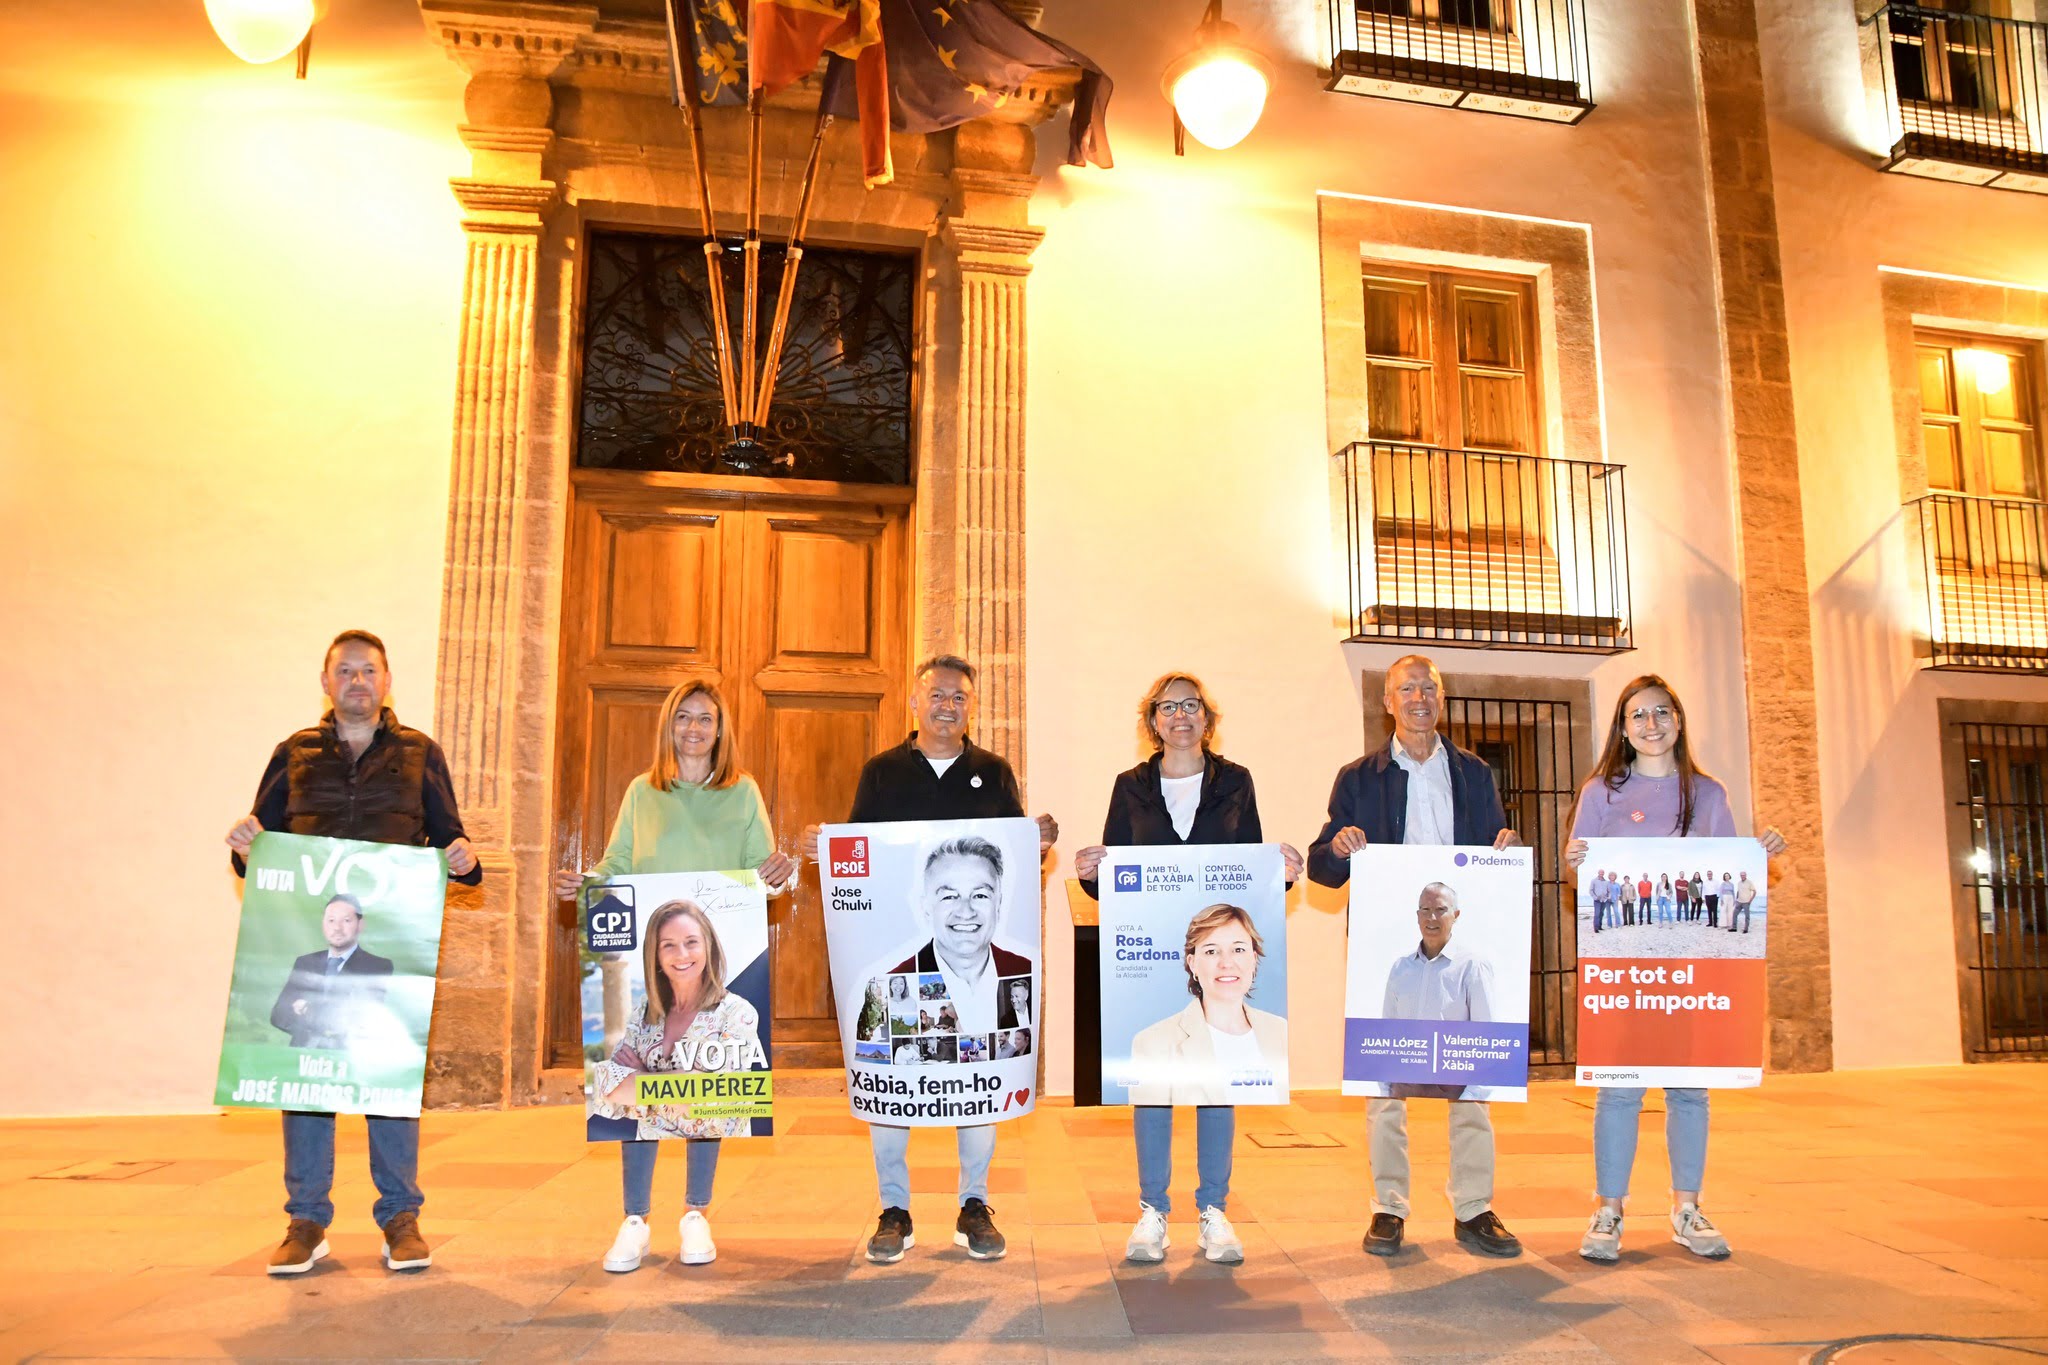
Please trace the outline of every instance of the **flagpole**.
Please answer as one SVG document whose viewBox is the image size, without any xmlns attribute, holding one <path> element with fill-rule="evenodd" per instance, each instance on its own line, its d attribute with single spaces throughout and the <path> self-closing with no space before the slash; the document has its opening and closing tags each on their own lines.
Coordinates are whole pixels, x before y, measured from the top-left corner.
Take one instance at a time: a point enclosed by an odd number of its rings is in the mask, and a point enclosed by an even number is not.
<svg viewBox="0 0 2048 1365">
<path fill-rule="evenodd" d="M 852 65 L 850 59 L 835 53 L 828 57 L 827 72 L 821 85 L 818 114 L 812 143 L 803 174 L 798 204 L 785 251 L 777 304 L 752 421 L 758 426 L 766 426 L 778 377 L 779 363 L 786 339 L 797 274 L 803 254 L 803 242 L 821 166 L 825 137 L 834 120 L 831 108 L 837 85 Z"/>
<path fill-rule="evenodd" d="M 758 331 L 757 319 L 760 243 L 759 228 L 765 106 L 765 95 L 757 88 L 750 93 L 749 179 L 746 236 L 744 246 L 743 346 L 741 396 L 741 430 L 736 433 L 743 439 L 750 438 L 753 414 L 746 406 L 755 393 Z"/>
<path fill-rule="evenodd" d="M 686 7 L 671 25 L 671 60 L 675 65 L 675 85 L 678 101 L 684 110 L 698 186 L 714 343 L 726 423 L 730 426 L 740 419 L 732 362 L 732 344 L 723 283 L 722 251 L 717 239 L 700 112 L 695 92 L 699 62 L 694 10 Z"/>
</svg>

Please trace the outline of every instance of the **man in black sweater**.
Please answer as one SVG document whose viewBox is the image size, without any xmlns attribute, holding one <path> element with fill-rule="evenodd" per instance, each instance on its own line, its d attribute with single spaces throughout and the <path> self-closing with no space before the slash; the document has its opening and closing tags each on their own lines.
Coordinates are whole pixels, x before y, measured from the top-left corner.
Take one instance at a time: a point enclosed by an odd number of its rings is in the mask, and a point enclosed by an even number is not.
<svg viewBox="0 0 2048 1365">
<path fill-rule="evenodd" d="M 277 746 L 262 777 L 253 809 L 227 835 L 233 869 L 242 876 L 254 837 L 266 829 L 315 836 L 443 848 L 452 879 L 474 886 L 483 872 L 463 829 L 445 756 L 431 737 L 400 724 L 385 704 L 392 681 L 382 641 L 366 631 L 344 631 L 328 647 L 320 682 L 332 706 L 317 727 L 298 731 Z M 288 1230 L 268 1262 L 272 1275 L 302 1274 L 328 1253 L 336 1122 L 333 1113 L 283 1113 Z M 380 1195 L 372 1214 L 385 1235 L 384 1261 L 393 1270 L 426 1268 L 432 1260 L 416 1219 L 424 1200 L 417 1183 L 418 1119 L 367 1116 L 371 1174 Z"/>
<path fill-rule="evenodd" d="M 900 745 L 872 756 L 863 767 L 847 824 L 1023 817 L 1024 807 L 1015 773 L 1003 758 L 974 744 L 966 735 L 975 700 L 975 668 L 957 655 L 940 655 L 919 666 L 911 705 L 919 727 Z M 915 1244 L 909 1208 L 908 1127 L 870 1124 L 871 1140 L 884 1209 L 866 1250 L 870 1261 L 896 1262 Z M 974 1259 L 999 1259 L 1007 1250 L 985 1198 L 995 1143 L 995 1125 L 958 1127 L 960 1209 L 954 1240 Z M 1042 853 L 1057 839 L 1057 825 L 1050 815 L 1038 815 Z M 804 830 L 802 852 L 816 859 L 819 825 Z"/>
</svg>

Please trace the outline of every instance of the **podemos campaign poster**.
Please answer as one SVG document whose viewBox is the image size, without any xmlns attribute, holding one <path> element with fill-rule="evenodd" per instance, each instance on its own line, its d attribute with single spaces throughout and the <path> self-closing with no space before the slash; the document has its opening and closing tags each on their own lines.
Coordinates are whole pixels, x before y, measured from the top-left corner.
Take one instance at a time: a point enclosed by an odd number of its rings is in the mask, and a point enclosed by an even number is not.
<svg viewBox="0 0 2048 1365">
<path fill-rule="evenodd" d="M 436 849 L 265 832 L 257 836 L 248 855 L 239 929 L 214 1102 L 224 1106 L 412 1117 L 420 1114 L 427 1039 L 433 1004 L 446 882 L 445 856 Z"/>
<path fill-rule="evenodd" d="M 586 1080 L 586 1138 L 592 1142 L 645 1139 L 765 1136 L 772 1134 L 773 1076 L 769 1056 L 772 1023 L 765 888 L 752 870 L 632 875 L 589 883 L 582 889 L 581 998 Z M 694 1006 L 686 1029 L 673 1027 Z"/>
<path fill-rule="evenodd" d="M 1289 1097 L 1284 865 L 1277 844 L 1109 848 L 1100 872 L 1102 1103 L 1176 1106 L 1285 1104 Z"/>
<path fill-rule="evenodd" d="M 1534 855 L 1527 848 L 1373 845 L 1354 853 L 1351 860 L 1343 1094 L 1525 1101 L 1527 1094 Z"/>
<path fill-rule="evenodd" d="M 853 1116 L 867 1121 L 900 1126 L 971 1126 L 1020 1117 L 1034 1108 L 1041 1019 L 1039 835 L 1035 821 L 1019 819 L 828 825 L 821 832 L 821 877 L 829 953 Z"/>
<path fill-rule="evenodd" d="M 1592 1086 L 1752 1087 L 1761 1084 L 1768 999 L 1765 952 L 1768 899 L 1766 855 L 1755 838 L 1684 838 L 1589 839 L 1577 889 L 1578 972 L 1577 1081 Z"/>
</svg>

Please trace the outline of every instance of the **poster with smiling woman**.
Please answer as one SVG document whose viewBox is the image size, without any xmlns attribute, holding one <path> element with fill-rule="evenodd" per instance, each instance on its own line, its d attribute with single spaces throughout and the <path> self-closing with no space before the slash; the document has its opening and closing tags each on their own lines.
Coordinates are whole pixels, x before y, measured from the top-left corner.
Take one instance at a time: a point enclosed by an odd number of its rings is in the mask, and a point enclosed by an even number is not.
<svg viewBox="0 0 2048 1365">
<path fill-rule="evenodd" d="M 766 892 L 753 871 L 634 874 L 587 884 L 582 891 L 582 1014 L 586 1080 L 586 1136 L 589 1142 L 772 1135 L 773 1104 Z"/>
<path fill-rule="evenodd" d="M 1257 1105 L 1289 1102 L 1284 865 L 1278 844 L 1108 848 L 1101 864 L 1102 1099 L 1104 1104 L 1177 1105 Z"/>
<path fill-rule="evenodd" d="M 1034 1108 L 1041 1027 L 1039 833 L 1035 821 L 1020 818 L 824 826 L 820 838 L 824 914 L 852 1114 L 859 1119 L 899 1126 L 971 1126 L 1020 1117 Z"/>
</svg>

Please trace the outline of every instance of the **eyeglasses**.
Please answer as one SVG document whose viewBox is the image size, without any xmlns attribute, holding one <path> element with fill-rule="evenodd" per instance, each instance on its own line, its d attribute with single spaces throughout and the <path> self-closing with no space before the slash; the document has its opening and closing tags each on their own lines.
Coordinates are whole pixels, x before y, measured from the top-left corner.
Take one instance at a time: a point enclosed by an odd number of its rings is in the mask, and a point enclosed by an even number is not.
<svg viewBox="0 0 2048 1365">
<path fill-rule="evenodd" d="M 1630 711 L 1626 717 L 1630 725 L 1640 727 L 1654 719 L 1659 725 L 1668 725 L 1674 718 L 1673 708 L 1667 706 L 1657 706 L 1653 708 L 1637 708 Z"/>
<path fill-rule="evenodd" d="M 1451 917 L 1457 913 L 1455 909 L 1444 907 L 1424 907 L 1418 909 L 1418 915 L 1425 919 L 1441 919 Z"/>
<path fill-rule="evenodd" d="M 1205 709 L 1200 698 L 1192 697 L 1177 701 L 1173 700 L 1159 700 L 1154 703 L 1154 713 L 1161 717 L 1171 717 L 1177 715 L 1185 715 L 1191 717 L 1201 716 Z"/>
<path fill-rule="evenodd" d="M 695 714 L 679 712 L 675 715 L 675 725 L 679 728 L 687 730 L 716 729 L 718 722 L 717 714 Z"/>
</svg>

